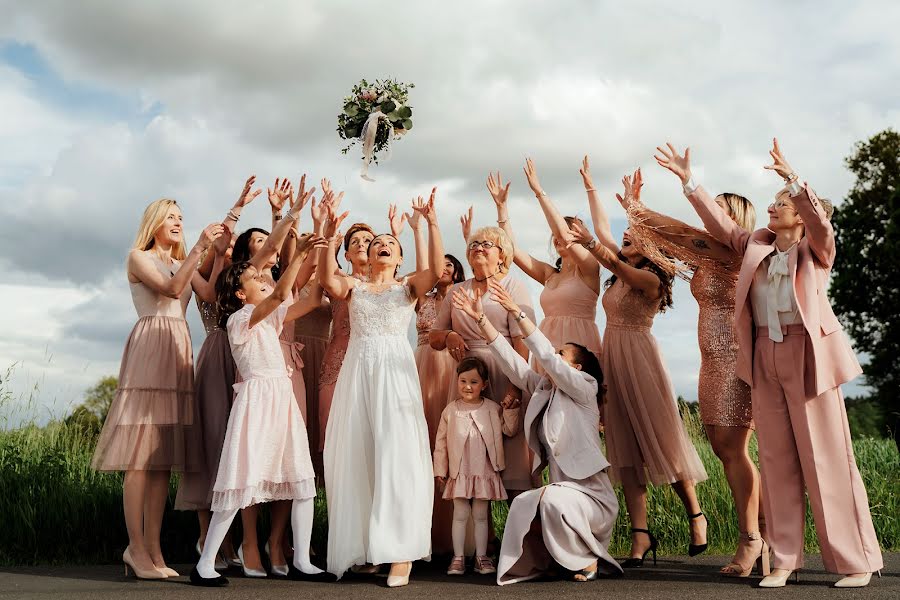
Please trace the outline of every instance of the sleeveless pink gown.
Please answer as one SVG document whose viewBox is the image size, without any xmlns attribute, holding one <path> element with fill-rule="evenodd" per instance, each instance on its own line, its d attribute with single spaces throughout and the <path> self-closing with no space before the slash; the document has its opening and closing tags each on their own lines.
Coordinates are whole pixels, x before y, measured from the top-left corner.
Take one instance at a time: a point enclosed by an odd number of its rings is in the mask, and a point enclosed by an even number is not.
<svg viewBox="0 0 900 600">
<path fill-rule="evenodd" d="M 596 316 L 599 294 L 590 288 L 579 275 L 569 276 L 558 274 L 548 279 L 540 296 L 540 303 L 545 316 L 538 327 L 556 349 L 564 344 L 572 342 L 582 345 L 600 357 L 602 348 L 601 338 L 596 322 Z M 540 365 L 535 365 L 536 370 L 541 373 Z"/>
</svg>

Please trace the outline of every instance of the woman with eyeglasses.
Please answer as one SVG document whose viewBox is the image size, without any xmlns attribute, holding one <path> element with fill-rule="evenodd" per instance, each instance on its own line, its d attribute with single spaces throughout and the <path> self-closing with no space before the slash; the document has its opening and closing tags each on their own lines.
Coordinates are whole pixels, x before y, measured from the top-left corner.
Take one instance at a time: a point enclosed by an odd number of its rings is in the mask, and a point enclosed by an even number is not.
<svg viewBox="0 0 900 600">
<path fill-rule="evenodd" d="M 812 510 L 826 570 L 846 575 L 834 587 L 864 587 L 884 565 L 867 502 L 867 494 L 855 461 L 841 385 L 858 376 L 862 371 L 827 298 L 826 288 L 836 252 L 834 231 L 825 205 L 807 185 L 800 186 L 798 177 L 784 158 L 777 141 L 773 139 L 772 164 L 765 167 L 783 177 L 785 185 L 768 208 L 769 225 L 751 233 L 738 226 L 701 186 L 692 180 L 689 148 L 681 156 L 672 145 L 658 148 L 657 162 L 680 178 L 684 192 L 711 235 L 743 257 L 736 287 L 735 334 L 738 344 L 736 372 L 751 388 L 753 416 L 757 427 L 763 503 L 767 521 L 768 539 L 773 551 L 773 572 L 760 582 L 760 587 L 781 587 L 803 564 L 806 495 Z"/>
<path fill-rule="evenodd" d="M 508 273 L 514 254 L 511 240 L 502 229 L 495 227 L 484 227 L 473 232 L 468 239 L 466 258 L 473 273 L 473 277 L 452 287 L 446 295 L 450 298 L 456 289 L 472 295 L 476 290 L 483 294 L 484 313 L 498 332 L 508 340 L 522 357 L 527 359 L 528 351 L 522 340 L 519 323 L 525 316 L 534 320 L 532 304 L 525 285 Z M 444 302 L 429 337 L 432 348 L 438 350 L 449 349 L 451 356 L 458 362 L 468 356 L 477 356 L 487 364 L 490 375 L 488 393 L 490 398 L 501 404 L 506 397 L 526 403 L 521 391 L 509 381 L 484 341 L 478 328 L 469 317 L 449 302 Z M 532 489 L 530 458 L 522 427 L 516 436 L 504 439 L 506 467 L 503 473 L 503 483 L 511 499 L 520 491 Z M 523 310 L 519 315 L 512 316 L 487 293 L 489 280 L 497 281 Z"/>
<path fill-rule="evenodd" d="M 551 242 L 558 257 L 554 266 L 532 256 L 515 243 L 510 220 L 507 200 L 510 184 L 502 182 L 500 173 L 489 175 L 487 185 L 497 209 L 497 222 L 515 244 L 514 263 L 534 280 L 544 286 L 539 299 L 544 315 L 539 328 L 555 348 L 571 342 L 587 347 L 599 360 L 601 349 L 600 333 L 595 321 L 600 287 L 600 265 L 583 247 L 567 245 L 566 236 L 570 225 L 580 219 L 570 216 L 562 217 L 542 189 L 533 160 L 526 159 L 525 171 L 529 186 L 539 202 L 552 233 Z M 536 363 L 532 366 L 539 373 L 543 373 L 542 366 Z M 587 169 L 587 157 L 583 162 Z"/>
</svg>

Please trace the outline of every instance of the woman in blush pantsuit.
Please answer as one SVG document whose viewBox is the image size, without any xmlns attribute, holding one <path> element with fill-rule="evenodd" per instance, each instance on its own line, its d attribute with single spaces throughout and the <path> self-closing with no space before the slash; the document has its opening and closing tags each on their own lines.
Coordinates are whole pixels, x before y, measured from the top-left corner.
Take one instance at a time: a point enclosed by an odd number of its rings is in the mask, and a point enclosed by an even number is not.
<svg viewBox="0 0 900 600">
<path fill-rule="evenodd" d="M 692 181 L 689 148 L 682 157 L 670 144 L 656 160 L 680 178 L 689 200 L 712 235 L 744 256 L 736 290 L 735 327 L 739 349 L 736 367 L 738 376 L 751 386 L 753 413 L 757 429 L 764 505 L 775 567 L 771 575 L 761 580 L 760 587 L 783 587 L 790 574 L 803 566 L 804 488 L 808 494 L 826 570 L 846 575 L 835 587 L 861 587 L 868 584 L 872 573 L 881 570 L 883 561 L 868 506 L 866 492 L 855 462 L 843 398 L 839 386 L 860 374 L 861 369 L 826 296 L 826 288 L 836 251 L 834 232 L 821 202 L 807 186 L 799 186 L 798 178 L 783 157 L 776 139 L 770 154 L 775 163 L 766 167 L 783 177 L 787 185 L 768 208 L 769 226 L 751 233 L 737 226 L 702 188 Z"/>
<path fill-rule="evenodd" d="M 596 578 L 599 572 L 609 575 L 622 574 L 622 568 L 607 552 L 618 509 L 618 503 L 606 471 L 610 467 L 601 449 L 599 434 L 599 404 L 602 397 L 603 374 L 595 354 L 583 345 L 565 342 L 555 349 L 504 289 L 492 281 L 489 292 L 519 324 L 526 344 L 547 375 L 537 374 L 496 330 L 485 316 L 479 292 L 472 297 L 460 291 L 454 293 L 453 304 L 476 322 L 493 355 L 507 376 L 531 396 L 524 420 L 528 443 L 534 454 L 533 473 L 539 473 L 549 465 L 549 485 L 520 494 L 512 503 L 504 532 L 496 580 L 500 585 L 533 579 L 544 574 L 557 564 L 572 572 L 574 581 L 588 581 Z"/>
</svg>

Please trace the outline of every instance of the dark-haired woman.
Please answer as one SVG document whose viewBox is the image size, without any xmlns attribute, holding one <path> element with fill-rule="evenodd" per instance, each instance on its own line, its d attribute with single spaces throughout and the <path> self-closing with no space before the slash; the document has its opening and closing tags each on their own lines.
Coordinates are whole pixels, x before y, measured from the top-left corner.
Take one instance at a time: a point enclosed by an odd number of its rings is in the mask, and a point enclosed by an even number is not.
<svg viewBox="0 0 900 600">
<path fill-rule="evenodd" d="M 528 349 L 548 374 L 542 376 L 530 367 L 485 316 L 479 292 L 474 297 L 457 290 L 453 296 L 453 304 L 477 323 L 489 348 L 506 375 L 530 397 L 524 420 L 527 442 L 534 454 L 532 469 L 536 475 L 549 466 L 549 485 L 519 494 L 511 505 L 504 532 L 496 579 L 500 585 L 533 579 L 551 570 L 557 565 L 572 572 L 575 581 L 590 581 L 600 573 L 621 574 L 621 566 L 609 555 L 608 547 L 618 511 L 618 503 L 606 471 L 610 466 L 603 454 L 598 434 L 600 406 L 603 390 L 603 373 L 595 354 L 579 344 L 564 343 L 556 350 L 529 319 L 502 286 L 491 280 L 488 291 L 518 322 Z"/>
<path fill-rule="evenodd" d="M 515 247 L 514 263 L 533 279 L 544 286 L 540 296 L 540 303 L 545 316 L 540 324 L 540 330 L 555 348 L 569 342 L 575 342 L 588 348 L 599 357 L 601 352 L 601 338 L 596 322 L 597 305 L 599 297 L 600 266 L 587 250 L 579 246 L 567 246 L 565 239 L 569 225 L 576 221 L 578 217 L 562 217 L 542 189 L 533 162 L 527 158 L 525 172 L 531 190 L 535 193 L 552 232 L 552 244 L 559 257 L 555 266 L 536 259 L 515 243 L 509 219 L 507 199 L 510 184 L 503 185 L 499 173 L 488 177 L 488 188 L 497 208 L 497 223 L 512 239 Z M 539 374 L 543 372 L 539 364 L 533 363 Z"/>
<path fill-rule="evenodd" d="M 607 227 L 601 228 L 603 243 L 598 243 L 582 224 L 576 222 L 571 228 L 577 242 L 589 250 L 596 259 L 614 275 L 606 282 L 603 305 L 607 317 L 602 364 L 609 386 L 608 400 L 604 412 L 605 437 L 614 479 L 622 483 L 632 527 L 631 557 L 622 566 L 642 566 L 644 556 L 652 550 L 655 561 L 656 540 L 647 527 L 646 485 L 671 484 L 683 503 L 690 521 L 691 535 L 688 551 L 692 556 L 705 550 L 707 523 L 696 496 L 694 484 L 707 478 L 707 474 L 686 432 L 674 397 L 673 388 L 659 348 L 651 330 L 655 315 L 672 305 L 672 275 L 661 266 L 644 256 L 626 230 L 620 251 Z"/>
</svg>

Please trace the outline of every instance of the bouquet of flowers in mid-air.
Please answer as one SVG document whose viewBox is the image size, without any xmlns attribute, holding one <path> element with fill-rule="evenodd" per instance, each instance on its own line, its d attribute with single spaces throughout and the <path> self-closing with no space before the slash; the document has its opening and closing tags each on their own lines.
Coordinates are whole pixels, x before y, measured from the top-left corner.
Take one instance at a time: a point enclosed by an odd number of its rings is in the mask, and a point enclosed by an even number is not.
<svg viewBox="0 0 900 600">
<path fill-rule="evenodd" d="M 351 94 L 344 98 L 343 109 L 338 116 L 338 132 L 341 138 L 351 142 L 341 151 L 345 155 L 357 141 L 362 144 L 364 166 L 361 175 L 365 180 L 373 181 L 368 175 L 368 165 L 374 161 L 377 165 L 379 152 L 389 156 L 392 140 L 398 139 L 412 128 L 412 109 L 408 104 L 408 94 L 415 84 L 399 82 L 393 79 L 376 80 L 373 84 L 364 79 L 353 87 Z"/>
</svg>

